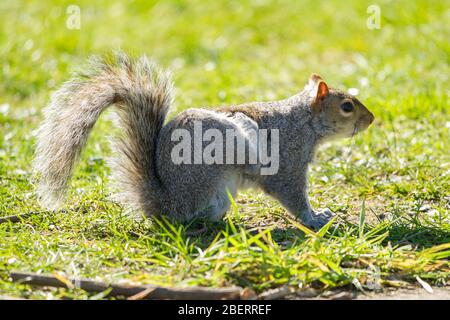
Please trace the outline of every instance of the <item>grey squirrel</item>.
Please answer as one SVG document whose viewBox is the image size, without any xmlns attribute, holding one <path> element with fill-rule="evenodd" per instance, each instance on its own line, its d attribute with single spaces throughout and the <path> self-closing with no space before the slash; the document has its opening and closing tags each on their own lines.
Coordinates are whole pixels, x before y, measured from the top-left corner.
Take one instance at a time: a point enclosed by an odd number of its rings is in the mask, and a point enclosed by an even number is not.
<svg viewBox="0 0 450 320">
<path fill-rule="evenodd" d="M 349 137 L 368 128 L 374 119 L 373 114 L 355 97 L 340 90 L 329 88 L 320 76 L 313 74 L 302 91 L 287 99 L 270 102 L 255 102 L 215 109 L 189 109 L 182 112 L 164 125 L 165 120 L 172 102 L 172 84 L 169 74 L 161 70 L 145 56 L 135 59 L 123 53 L 110 56 L 92 58 L 85 69 L 77 74 L 52 95 L 50 103 L 44 110 L 44 119 L 38 131 L 34 168 L 40 175 L 37 193 L 43 205 L 52 209 L 58 208 L 65 194 L 76 161 L 85 144 L 90 132 L 101 113 L 111 105 L 115 105 L 123 134 L 113 144 L 115 156 L 112 171 L 120 187 L 120 199 L 142 211 L 148 216 L 164 215 L 179 221 L 187 221 L 197 216 L 204 216 L 214 220 L 221 219 L 230 206 L 230 196 L 235 197 L 238 190 L 249 185 L 259 188 L 279 201 L 289 212 L 297 217 L 306 225 L 313 228 L 319 228 L 328 222 L 334 213 L 327 209 L 317 212 L 311 209 L 307 194 L 307 171 L 318 144 L 333 138 Z M 177 163 L 173 162 L 174 138 L 174 131 L 181 129 L 193 135 L 195 122 L 201 122 L 202 130 L 213 129 L 223 133 L 231 129 L 244 138 L 249 147 L 256 142 L 247 135 L 250 129 L 278 129 L 279 158 L 276 173 L 264 175 L 258 170 L 262 164 L 207 164 Z"/>
</svg>

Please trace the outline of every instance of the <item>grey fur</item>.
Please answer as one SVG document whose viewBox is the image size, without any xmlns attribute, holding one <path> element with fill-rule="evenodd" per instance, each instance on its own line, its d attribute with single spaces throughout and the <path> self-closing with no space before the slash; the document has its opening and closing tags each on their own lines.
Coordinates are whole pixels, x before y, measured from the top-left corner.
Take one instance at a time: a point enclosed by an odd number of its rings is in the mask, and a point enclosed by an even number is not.
<svg viewBox="0 0 450 320">
<path fill-rule="evenodd" d="M 319 98 L 315 94 L 321 78 L 316 75 L 312 76 L 308 85 L 299 93 L 287 99 L 273 102 L 255 102 L 213 110 L 201 109 L 190 109 L 182 112 L 167 124 L 163 125 L 170 106 L 172 86 L 168 74 L 159 70 L 144 56 L 137 60 L 130 59 L 124 54 L 120 54 L 114 59 L 93 59 L 87 68 L 88 73 L 81 73 L 65 84 L 53 96 L 49 105 L 44 111 L 45 119 L 39 131 L 35 163 L 36 170 L 41 173 L 38 193 L 44 204 L 52 209 L 58 207 L 65 192 L 76 160 L 80 153 L 95 122 L 103 110 L 112 104 L 116 104 L 124 135 L 115 144 L 117 157 L 113 169 L 117 180 L 121 185 L 122 199 L 150 216 L 165 215 L 180 221 L 187 221 L 195 216 L 205 216 L 211 219 L 220 219 L 230 207 L 229 193 L 234 197 L 239 189 L 251 186 L 260 188 L 278 200 L 289 211 L 309 226 L 317 228 L 325 224 L 333 214 L 328 210 L 317 213 L 311 209 L 307 195 L 307 170 L 319 143 L 331 138 L 351 135 L 368 127 L 373 120 L 373 116 L 357 99 L 338 90 L 330 89 L 324 97 Z M 244 138 L 249 128 L 270 129 L 280 129 L 280 164 L 278 174 L 264 176 L 259 174 L 259 164 L 213 164 L 173 164 L 170 153 L 177 142 L 171 141 L 172 131 L 183 128 L 193 133 L 193 121 L 201 121 L 204 131 L 212 127 L 224 133 L 228 129 L 234 129 Z M 338 106 L 345 100 L 351 101 L 356 108 L 351 115 L 343 115 Z"/>
</svg>

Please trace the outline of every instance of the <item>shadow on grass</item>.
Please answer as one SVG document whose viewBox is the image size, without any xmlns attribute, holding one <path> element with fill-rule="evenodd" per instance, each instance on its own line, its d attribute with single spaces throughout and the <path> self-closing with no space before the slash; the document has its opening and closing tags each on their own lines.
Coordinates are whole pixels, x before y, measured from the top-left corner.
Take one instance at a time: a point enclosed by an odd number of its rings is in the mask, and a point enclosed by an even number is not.
<svg viewBox="0 0 450 320">
<path fill-rule="evenodd" d="M 390 227 L 389 231 L 389 235 L 386 239 L 386 242 L 389 241 L 393 244 L 400 245 L 407 245 L 409 244 L 415 246 L 419 249 L 423 249 L 442 244 L 450 242 L 450 232 L 447 230 L 432 227 L 422 226 L 410 226 L 406 224 L 397 224 Z"/>
<path fill-rule="evenodd" d="M 197 219 L 185 224 L 175 223 L 170 225 L 167 229 L 182 229 L 181 234 L 183 237 L 188 238 L 197 246 L 202 249 L 206 248 L 219 234 L 231 234 L 244 230 L 252 236 L 271 227 L 271 234 L 274 241 L 279 245 L 285 248 L 289 248 L 296 243 L 304 241 L 306 237 L 303 231 L 294 226 L 287 225 L 282 227 L 278 226 L 259 227 L 239 220 L 233 221 L 226 219 L 216 222 L 206 221 L 202 219 Z M 448 225 L 443 225 L 442 228 L 431 225 L 426 225 L 403 218 L 397 218 L 392 221 L 384 220 L 376 224 L 363 226 L 364 230 L 363 234 L 368 235 L 372 238 L 379 236 L 387 232 L 387 235 L 380 244 L 385 245 L 389 243 L 394 246 L 412 245 L 417 249 L 424 249 L 450 242 L 450 229 L 447 228 Z M 336 238 L 343 237 L 358 237 L 360 226 L 348 221 L 341 221 L 332 225 L 324 236 L 326 238 L 332 237 Z M 160 225 L 168 225 L 167 220 Z M 151 232 L 147 234 L 151 236 Z"/>
<path fill-rule="evenodd" d="M 232 234 L 240 232 L 240 230 L 245 230 L 250 235 L 255 235 L 269 228 L 271 229 L 271 235 L 274 241 L 283 247 L 287 247 L 297 241 L 303 241 L 305 238 L 305 234 L 300 230 L 294 226 L 278 227 L 274 227 L 270 226 L 266 227 L 262 227 L 253 225 L 251 223 L 239 221 L 231 221 L 227 219 L 215 222 L 208 221 L 197 219 L 186 224 L 182 224 L 185 231 L 185 236 L 190 238 L 196 245 L 202 249 L 204 249 L 220 234 Z"/>
<path fill-rule="evenodd" d="M 450 224 L 441 223 L 439 226 L 429 221 L 425 221 L 405 215 L 400 215 L 398 214 L 392 219 L 379 220 L 378 223 L 366 225 L 364 227 L 364 233 L 372 232 L 374 236 L 387 232 L 387 235 L 381 244 L 386 245 L 390 243 L 395 246 L 411 245 L 418 249 L 424 249 L 443 244 L 450 243 Z M 339 225 L 341 226 L 336 229 L 335 235 L 339 237 L 352 232 L 359 232 L 360 226 L 345 219 Z"/>
<path fill-rule="evenodd" d="M 112 237 L 121 237 L 133 240 L 138 240 L 142 237 L 165 237 L 169 234 L 174 234 L 184 240 L 188 239 L 199 248 L 204 249 L 208 247 L 215 238 L 222 234 L 232 234 L 245 230 L 251 236 L 270 228 L 273 240 L 283 248 L 288 248 L 305 240 L 305 233 L 295 226 L 285 222 L 281 224 L 276 219 L 271 223 L 262 227 L 249 221 L 245 221 L 238 216 L 234 217 L 228 217 L 220 221 L 212 222 L 198 217 L 187 223 L 179 223 L 163 219 L 143 219 L 139 222 L 134 222 L 130 225 L 129 217 L 121 215 L 112 219 L 108 218 L 95 220 L 91 223 L 80 228 L 87 238 L 101 240 Z M 450 229 L 448 223 L 438 226 L 401 216 L 397 216 L 394 220 L 382 220 L 377 223 L 364 225 L 364 234 L 369 234 L 372 238 L 387 232 L 387 235 L 380 244 L 385 245 L 389 243 L 394 246 L 411 245 L 419 249 L 423 249 L 450 242 Z M 323 238 L 358 237 L 360 233 L 360 226 L 344 218 L 333 224 L 325 234 Z M 44 219 L 41 215 L 39 218 L 58 225 L 55 215 L 46 215 Z"/>
</svg>

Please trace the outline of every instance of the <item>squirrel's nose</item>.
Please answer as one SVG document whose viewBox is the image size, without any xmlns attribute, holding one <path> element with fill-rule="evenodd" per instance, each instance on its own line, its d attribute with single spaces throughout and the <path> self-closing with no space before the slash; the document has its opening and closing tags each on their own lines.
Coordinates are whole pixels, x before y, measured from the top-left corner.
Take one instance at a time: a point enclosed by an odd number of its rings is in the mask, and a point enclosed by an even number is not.
<svg viewBox="0 0 450 320">
<path fill-rule="evenodd" d="M 374 115 L 371 113 L 369 112 L 365 114 L 360 118 L 361 123 L 363 123 L 366 128 L 370 126 L 373 123 L 374 119 Z"/>
<path fill-rule="evenodd" d="M 368 112 L 362 116 L 362 120 L 368 124 L 366 125 L 369 125 L 373 123 L 375 117 L 374 116 L 371 112 Z"/>
</svg>

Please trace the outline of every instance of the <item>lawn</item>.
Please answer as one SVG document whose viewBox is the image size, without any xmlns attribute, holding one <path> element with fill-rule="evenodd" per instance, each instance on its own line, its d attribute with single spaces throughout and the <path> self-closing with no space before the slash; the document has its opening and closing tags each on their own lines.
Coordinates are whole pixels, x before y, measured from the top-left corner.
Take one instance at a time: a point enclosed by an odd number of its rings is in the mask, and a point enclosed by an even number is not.
<svg viewBox="0 0 450 320">
<path fill-rule="evenodd" d="M 338 288 L 368 292 L 390 287 L 418 286 L 423 281 L 434 287 L 450 285 L 450 109 L 449 105 L 450 1 L 375 1 L 381 10 L 380 29 L 369 29 L 366 24 L 368 7 L 374 1 L 160 1 L 52 1 L 0 1 L 0 217 L 32 212 L 40 212 L 15 223 L 0 223 L 0 296 L 46 299 L 59 298 L 104 298 L 108 292 L 94 294 L 78 289 L 38 288 L 10 281 L 10 271 L 19 271 L 87 278 L 113 282 L 145 283 L 168 286 L 249 287 L 258 293 L 287 285 L 295 292 L 314 289 L 316 293 Z M 213 106 L 284 98 L 301 90 L 312 72 L 320 73 L 330 86 L 343 89 L 358 88 L 359 98 L 375 114 L 376 120 L 369 130 L 351 139 L 330 143 L 321 147 L 311 168 L 310 185 L 311 202 L 315 208 L 328 207 L 338 215 L 334 223 L 315 233 L 294 221 L 278 203 L 258 191 L 241 193 L 226 218 L 218 223 L 210 223 L 206 232 L 194 235 L 199 225 L 178 225 L 138 218 L 112 201 L 106 160 L 111 154 L 107 137 L 116 132 L 109 111 L 99 121 L 77 168 L 64 209 L 58 212 L 43 212 L 34 195 L 35 186 L 31 170 L 36 130 L 42 118 L 41 110 L 49 100 L 50 95 L 90 54 L 103 53 L 119 48 L 137 54 L 146 53 L 172 71 L 176 88 L 174 113 L 189 107 Z M 67 8 L 73 4 L 79 6 L 81 17 L 80 29 L 67 28 Z"/>
</svg>

